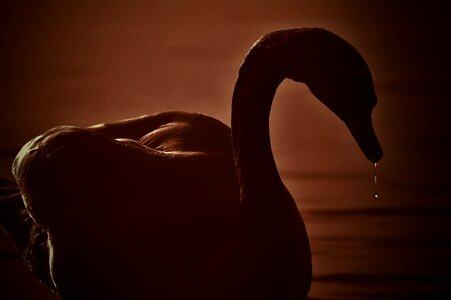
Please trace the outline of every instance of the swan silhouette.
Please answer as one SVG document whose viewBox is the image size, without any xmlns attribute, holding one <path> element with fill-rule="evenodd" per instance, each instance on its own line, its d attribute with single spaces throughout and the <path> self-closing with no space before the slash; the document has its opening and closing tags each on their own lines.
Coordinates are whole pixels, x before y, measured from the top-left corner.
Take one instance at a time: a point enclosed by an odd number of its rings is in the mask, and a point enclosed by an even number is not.
<svg viewBox="0 0 451 300">
<path fill-rule="evenodd" d="M 311 253 L 305 225 L 293 199 L 280 178 L 272 153 L 269 136 L 269 114 L 276 89 L 285 78 L 305 83 L 316 97 L 344 121 L 366 157 L 374 163 L 381 159 L 382 151 L 372 125 L 371 115 L 376 102 L 371 73 L 363 58 L 351 45 L 336 35 L 323 29 L 309 28 L 277 31 L 264 36 L 254 44 L 242 64 L 233 94 L 232 113 L 232 139 L 228 127 L 213 118 L 198 114 L 170 112 L 86 128 L 65 126 L 54 128 L 26 144 L 15 158 L 13 170 L 20 192 L 13 186 L 1 201 L 11 207 L 8 221 L 2 221 L 30 266 L 41 279 L 65 299 L 114 299 L 145 297 L 166 299 L 306 299 L 312 279 Z M 26 205 L 17 204 L 21 197 Z"/>
</svg>

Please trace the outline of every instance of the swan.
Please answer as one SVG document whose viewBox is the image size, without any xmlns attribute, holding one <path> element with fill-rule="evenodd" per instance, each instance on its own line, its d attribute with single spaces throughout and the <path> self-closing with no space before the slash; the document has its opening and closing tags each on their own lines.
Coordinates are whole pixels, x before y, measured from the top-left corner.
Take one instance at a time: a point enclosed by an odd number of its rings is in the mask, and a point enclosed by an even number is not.
<svg viewBox="0 0 451 300">
<path fill-rule="evenodd" d="M 57 127 L 30 141 L 19 152 L 13 164 L 13 171 L 18 187 L 10 187 L 8 195 L 2 198 L 2 210 L 7 204 L 23 214 L 3 226 L 9 231 L 24 232 L 15 244 L 44 283 L 59 293 L 63 299 L 114 299 L 143 297 L 164 299 L 306 299 L 312 280 L 311 252 L 306 228 L 295 202 L 280 178 L 272 153 L 269 134 L 269 116 L 276 89 L 285 78 L 306 84 L 314 95 L 344 122 L 364 154 L 371 162 L 376 163 L 382 158 L 382 150 L 373 128 L 371 117 L 376 100 L 371 73 L 362 56 L 348 43 L 330 31 L 318 27 L 277 31 L 264 35 L 251 47 L 240 69 L 233 94 L 231 129 L 215 119 L 199 114 L 170 112 L 84 128 L 68 126 Z M 22 206 L 16 203 L 23 198 Z"/>
</svg>

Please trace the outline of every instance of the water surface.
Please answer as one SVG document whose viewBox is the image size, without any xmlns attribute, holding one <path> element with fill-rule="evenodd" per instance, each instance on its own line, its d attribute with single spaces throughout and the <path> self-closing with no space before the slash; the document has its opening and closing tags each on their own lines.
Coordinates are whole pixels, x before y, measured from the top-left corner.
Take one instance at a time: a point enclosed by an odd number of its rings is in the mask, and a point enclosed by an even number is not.
<svg viewBox="0 0 451 300">
<path fill-rule="evenodd" d="M 396 197 L 406 193 L 403 189 L 407 182 L 394 185 L 379 183 L 378 190 L 381 196 L 375 200 L 371 195 L 374 187 L 371 183 L 371 178 L 362 174 L 319 174 L 292 172 L 283 173 L 284 180 L 295 198 L 304 218 L 309 233 L 313 256 L 314 274 L 310 298 L 334 300 L 342 299 L 355 300 L 365 300 L 369 299 L 388 300 L 416 299 L 421 300 L 450 299 L 451 270 L 451 207 L 414 206 L 405 204 Z M 3 235 L 0 239 L 0 299 L 59 299 L 52 294 L 30 274 Z M 428 197 L 429 193 L 418 193 L 422 189 L 416 186 L 416 196 L 420 198 Z"/>
</svg>

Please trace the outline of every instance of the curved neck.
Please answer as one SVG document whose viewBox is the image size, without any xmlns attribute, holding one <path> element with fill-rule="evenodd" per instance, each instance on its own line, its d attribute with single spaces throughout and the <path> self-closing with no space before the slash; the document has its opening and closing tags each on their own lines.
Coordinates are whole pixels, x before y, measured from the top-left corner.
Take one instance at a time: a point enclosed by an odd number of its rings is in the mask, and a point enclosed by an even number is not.
<svg viewBox="0 0 451 300">
<path fill-rule="evenodd" d="M 272 102 L 278 86 L 285 79 L 286 65 L 283 61 L 273 60 L 268 56 L 277 55 L 272 52 L 254 55 L 251 51 L 241 68 L 234 90 L 232 106 L 232 138 L 236 168 L 241 194 L 241 241 L 244 248 L 249 247 L 251 255 L 245 259 L 255 259 L 257 253 L 263 254 L 296 257 L 301 256 L 301 265 L 311 271 L 310 251 L 308 239 L 304 223 L 294 200 L 280 179 L 271 149 L 269 127 L 269 118 Z"/>
<path fill-rule="evenodd" d="M 235 155 L 235 161 L 241 189 L 242 199 L 244 194 L 248 195 L 252 191 L 262 191 L 262 189 L 269 189 L 273 190 L 275 184 L 280 185 L 281 182 L 273 156 L 270 143 L 269 124 L 269 118 L 272 102 L 277 88 L 284 78 L 281 76 L 266 73 L 263 68 L 251 64 L 249 65 L 245 63 L 242 67 L 235 87 L 232 105 L 232 138 Z"/>
<path fill-rule="evenodd" d="M 279 84 L 287 77 L 293 78 L 297 81 L 305 82 L 304 73 L 308 73 L 309 58 L 313 52 L 309 42 L 305 42 L 308 36 L 309 30 L 292 30 L 275 32 L 262 38 L 251 49 L 240 69 L 233 95 L 232 108 L 232 138 L 236 168 L 240 186 L 242 205 L 258 199 L 259 206 L 265 202 L 282 202 L 278 196 L 288 194 L 279 176 L 271 148 L 269 129 L 269 118 L 272 102 Z M 294 46 L 291 35 L 303 35 L 302 39 L 297 38 Z"/>
<path fill-rule="evenodd" d="M 264 40 L 251 50 L 240 69 L 233 96 L 232 109 L 232 138 L 235 160 L 241 195 L 241 206 L 244 219 L 252 227 L 256 225 L 271 228 L 285 228 L 297 224 L 302 224 L 296 204 L 282 182 L 279 175 L 273 155 L 270 142 L 269 119 L 271 107 L 277 88 L 286 76 L 290 77 L 289 64 L 293 55 L 285 50 L 292 49 L 286 45 L 283 41 Z M 258 231 L 263 228 L 253 228 Z"/>
</svg>

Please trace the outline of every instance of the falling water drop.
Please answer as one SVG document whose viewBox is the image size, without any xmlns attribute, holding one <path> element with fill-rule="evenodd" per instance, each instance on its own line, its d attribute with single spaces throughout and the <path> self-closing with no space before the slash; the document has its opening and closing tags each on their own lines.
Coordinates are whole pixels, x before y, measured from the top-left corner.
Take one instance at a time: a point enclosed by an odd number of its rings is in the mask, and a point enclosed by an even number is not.
<svg viewBox="0 0 451 300">
<path fill-rule="evenodd" d="M 376 171 L 377 163 L 374 163 L 373 168 L 373 179 L 375 184 L 377 184 L 377 176 Z"/>
<path fill-rule="evenodd" d="M 374 163 L 373 168 L 373 179 L 375 186 L 378 183 L 376 171 L 377 165 L 377 163 Z M 379 199 L 379 195 L 377 191 L 374 191 L 372 194 L 373 198 L 377 199 L 378 197 Z"/>
</svg>

